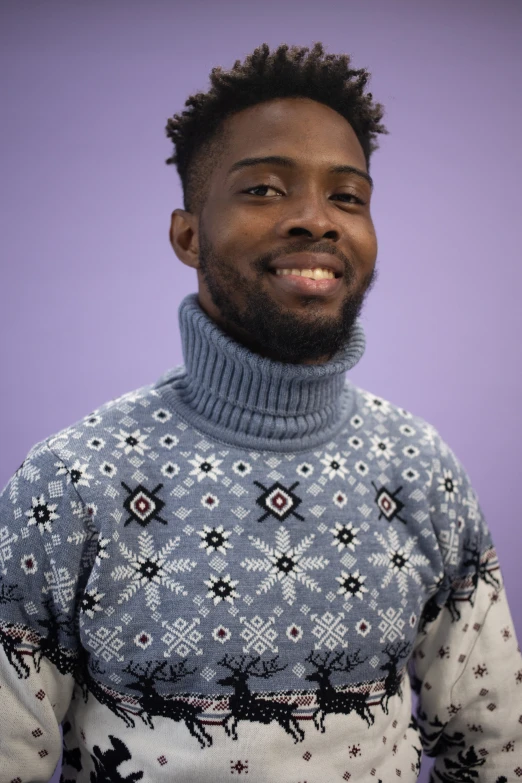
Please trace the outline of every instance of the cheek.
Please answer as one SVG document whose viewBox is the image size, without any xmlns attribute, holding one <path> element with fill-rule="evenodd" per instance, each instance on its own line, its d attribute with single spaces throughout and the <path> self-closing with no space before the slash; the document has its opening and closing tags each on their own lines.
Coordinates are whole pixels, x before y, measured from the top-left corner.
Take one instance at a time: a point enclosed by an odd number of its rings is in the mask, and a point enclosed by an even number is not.
<svg viewBox="0 0 522 783">
<path fill-rule="evenodd" d="M 208 228 L 211 233 L 213 244 L 217 252 L 225 254 L 235 253 L 237 249 L 241 250 L 252 238 L 254 227 L 252 217 L 248 221 L 234 210 L 228 209 L 229 210 L 216 211 L 213 216 Z"/>
<path fill-rule="evenodd" d="M 376 259 L 378 246 L 376 234 L 373 223 L 370 219 L 359 225 L 357 231 L 354 231 L 352 235 L 354 243 L 354 246 L 357 250 L 360 261 L 366 267 L 373 267 Z"/>
</svg>

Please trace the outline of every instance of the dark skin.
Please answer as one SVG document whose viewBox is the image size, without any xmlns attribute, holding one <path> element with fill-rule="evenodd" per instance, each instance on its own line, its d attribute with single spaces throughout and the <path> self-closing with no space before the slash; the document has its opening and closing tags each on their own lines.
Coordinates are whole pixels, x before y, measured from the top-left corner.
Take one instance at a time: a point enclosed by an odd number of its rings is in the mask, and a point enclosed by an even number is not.
<svg viewBox="0 0 522 783">
<path fill-rule="evenodd" d="M 350 124 L 330 107 L 307 98 L 279 98 L 243 110 L 224 121 L 229 138 L 225 150 L 210 179 L 207 199 L 199 216 L 178 208 L 173 211 L 170 232 L 171 245 L 180 260 L 197 271 L 199 305 L 228 334 L 251 349 L 278 361 L 278 355 L 256 344 L 255 336 L 225 317 L 215 302 L 207 282 L 201 251 L 214 259 L 213 269 L 239 313 L 248 306 L 244 293 L 245 287 L 262 292 L 286 312 L 313 324 L 315 319 L 330 319 L 334 329 L 344 300 L 366 290 L 376 262 L 377 240 L 370 212 L 372 188 L 362 148 Z M 285 264 L 285 255 L 298 252 L 327 252 L 337 265 L 337 285 L 322 283 L 325 289 L 309 296 L 276 274 L 271 264 Z M 293 160 L 293 166 L 265 163 L 242 168 L 230 174 L 229 169 L 241 158 L 283 156 Z M 332 174 L 328 169 L 339 165 L 351 166 L 355 171 Z M 330 356 L 320 356 L 302 363 L 322 363 Z M 319 261 L 308 266 L 325 266 L 317 255 Z"/>
</svg>

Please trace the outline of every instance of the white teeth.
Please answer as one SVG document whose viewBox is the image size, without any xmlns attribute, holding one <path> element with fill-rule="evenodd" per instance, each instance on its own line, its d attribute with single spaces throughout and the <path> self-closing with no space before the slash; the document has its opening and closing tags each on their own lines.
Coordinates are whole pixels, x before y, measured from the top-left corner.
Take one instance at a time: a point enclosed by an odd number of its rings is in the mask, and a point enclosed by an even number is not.
<svg viewBox="0 0 522 783">
<path fill-rule="evenodd" d="M 293 275 L 300 276 L 315 280 L 326 279 L 333 279 L 335 275 L 332 270 L 323 268 L 317 268 L 313 269 L 276 269 L 276 275 L 280 276 Z"/>
</svg>

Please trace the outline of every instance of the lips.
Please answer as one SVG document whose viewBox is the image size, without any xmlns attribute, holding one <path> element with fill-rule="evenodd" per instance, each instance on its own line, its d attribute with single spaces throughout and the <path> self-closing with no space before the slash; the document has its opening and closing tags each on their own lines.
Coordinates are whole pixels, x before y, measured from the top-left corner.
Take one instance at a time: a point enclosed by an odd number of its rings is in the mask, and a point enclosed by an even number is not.
<svg viewBox="0 0 522 783">
<path fill-rule="evenodd" d="M 299 270 L 326 269 L 332 271 L 337 279 L 344 273 L 344 267 L 341 261 L 336 256 L 326 253 L 297 253 L 283 256 L 275 260 L 270 266 L 270 270 L 275 273 L 278 270 L 290 270 L 295 269 Z"/>
<path fill-rule="evenodd" d="M 324 298 L 327 300 L 337 296 L 339 291 L 343 284 L 343 271 L 340 261 L 332 255 L 321 253 L 305 253 L 288 255 L 278 259 L 271 266 L 269 279 L 280 293 L 292 296 L 311 296 Z M 314 279 L 313 275 L 303 276 L 302 272 L 316 269 L 327 269 L 331 274 Z M 282 269 L 287 273 L 282 275 Z"/>
</svg>

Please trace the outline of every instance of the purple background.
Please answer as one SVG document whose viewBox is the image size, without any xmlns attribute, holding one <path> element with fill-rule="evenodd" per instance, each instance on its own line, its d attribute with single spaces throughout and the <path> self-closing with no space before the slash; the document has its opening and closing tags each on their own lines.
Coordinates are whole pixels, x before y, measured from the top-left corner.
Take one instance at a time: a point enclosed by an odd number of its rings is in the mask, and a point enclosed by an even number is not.
<svg viewBox="0 0 522 783">
<path fill-rule="evenodd" d="M 477 490 L 497 546 L 518 635 L 522 639 L 522 610 L 519 601 L 521 547 L 517 527 L 522 437 L 520 406 L 522 383 L 520 351 L 522 266 L 520 262 L 522 77 L 522 5 L 517 0 L 409 2 L 383 0 L 300 2 L 170 2 L 166 1 L 6 2 L 0 5 L 1 151 L 2 204 L 0 212 L 2 280 L 0 323 L 1 411 L 0 485 L 4 485 L 34 443 L 73 422 L 107 400 L 156 379 L 166 369 L 181 362 L 176 310 L 183 296 L 195 289 L 195 273 L 181 265 L 169 247 L 168 230 L 171 210 L 183 205 L 177 171 L 163 162 L 172 151 L 163 131 L 168 116 L 183 109 L 188 94 L 209 88 L 208 75 L 214 64 L 229 68 L 262 42 L 307 45 L 321 39 L 329 52 L 350 52 L 356 67 L 366 66 L 374 74 L 370 89 L 387 110 L 385 121 L 390 131 L 373 157 L 371 171 L 376 184 L 373 211 L 379 242 L 380 277 L 364 312 L 368 351 L 350 376 L 356 383 L 426 418 L 440 429 L 466 467 Z"/>
</svg>

